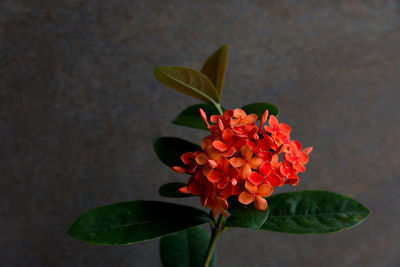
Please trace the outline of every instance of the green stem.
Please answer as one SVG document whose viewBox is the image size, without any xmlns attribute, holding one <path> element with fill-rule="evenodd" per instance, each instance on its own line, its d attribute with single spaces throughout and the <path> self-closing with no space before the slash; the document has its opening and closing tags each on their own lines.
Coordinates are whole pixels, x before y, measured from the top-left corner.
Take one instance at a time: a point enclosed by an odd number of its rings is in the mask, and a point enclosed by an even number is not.
<svg viewBox="0 0 400 267">
<path fill-rule="evenodd" d="M 213 103 L 216 108 L 220 114 L 221 115 L 223 115 L 223 111 L 220 104 L 218 103 Z"/>
<path fill-rule="evenodd" d="M 218 240 L 220 236 L 225 230 L 226 229 L 223 225 L 222 227 L 223 220 L 223 216 L 221 215 L 219 215 L 218 221 L 212 229 L 212 234 L 205 259 L 203 265 L 203 267 L 208 267 L 210 263 Z"/>
</svg>

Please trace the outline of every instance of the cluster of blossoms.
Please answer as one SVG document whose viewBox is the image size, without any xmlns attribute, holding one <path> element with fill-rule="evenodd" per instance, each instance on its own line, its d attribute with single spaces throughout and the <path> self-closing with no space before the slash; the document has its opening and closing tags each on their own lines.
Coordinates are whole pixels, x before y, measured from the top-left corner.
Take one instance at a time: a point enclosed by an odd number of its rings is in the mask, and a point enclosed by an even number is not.
<svg viewBox="0 0 400 267">
<path fill-rule="evenodd" d="M 227 218 L 226 210 L 228 207 L 227 198 L 232 195 L 237 195 L 240 202 L 247 205 L 253 202 L 255 207 L 260 210 L 266 210 L 267 202 L 265 198 L 271 195 L 274 188 L 286 184 L 297 185 L 299 180 L 298 173 L 305 171 L 305 165 L 308 161 L 312 147 L 303 149 L 298 141 L 290 140 L 291 127 L 286 124 L 280 123 L 274 115 L 269 116 L 268 125 L 264 125 L 268 117 L 268 109 L 261 117 L 259 126 L 255 125 L 258 118 L 256 114 L 247 114 L 242 109 L 226 110 L 223 115 L 211 115 L 210 124 L 204 111 L 200 109 L 200 116 L 212 134 L 204 138 L 201 146 L 202 150 L 184 153 L 180 158 L 187 167 L 176 166 L 172 168 L 176 171 L 182 173 L 188 173 L 192 175 L 188 182 L 188 185 L 179 189 L 180 192 L 201 196 L 201 202 L 203 206 L 210 208 L 215 218 L 219 212 Z M 283 161 L 279 159 L 278 154 L 283 154 Z"/>
</svg>

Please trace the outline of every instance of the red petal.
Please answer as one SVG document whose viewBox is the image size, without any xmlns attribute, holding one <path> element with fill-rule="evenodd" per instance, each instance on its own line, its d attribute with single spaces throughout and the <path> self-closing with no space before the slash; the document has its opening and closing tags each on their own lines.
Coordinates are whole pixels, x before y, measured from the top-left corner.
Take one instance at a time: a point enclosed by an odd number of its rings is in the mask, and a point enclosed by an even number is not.
<svg viewBox="0 0 400 267">
<path fill-rule="evenodd" d="M 296 175 L 290 175 L 287 179 L 285 183 L 285 184 L 289 184 L 295 186 L 298 184 L 299 180 L 298 176 Z"/>
<path fill-rule="evenodd" d="M 269 139 L 268 138 L 264 138 L 260 140 L 257 143 L 257 150 L 258 148 L 261 152 L 265 152 L 267 151 L 271 148 L 271 144 Z"/>
<path fill-rule="evenodd" d="M 301 151 L 308 155 L 312 152 L 313 148 L 314 147 L 309 147 L 304 149 Z"/>
<path fill-rule="evenodd" d="M 175 171 L 179 173 L 186 173 L 186 169 L 184 167 L 178 166 L 174 166 L 171 168 Z"/>
<path fill-rule="evenodd" d="M 260 173 L 264 176 L 268 175 L 272 169 L 271 166 L 272 165 L 268 162 L 264 162 L 259 168 Z"/>
<path fill-rule="evenodd" d="M 232 157 L 233 155 L 236 151 L 237 150 L 233 147 L 229 147 L 227 151 L 225 151 L 223 155 L 226 157 Z"/>
<path fill-rule="evenodd" d="M 303 164 L 306 164 L 308 162 L 309 158 L 309 157 L 306 153 L 302 152 L 301 151 L 298 155 L 298 159 L 299 159 L 298 161 Z"/>
<path fill-rule="evenodd" d="M 179 187 L 178 191 L 185 194 L 190 194 L 191 193 L 188 188 L 187 186 L 184 186 L 180 188 Z"/>
<path fill-rule="evenodd" d="M 268 109 L 266 110 L 265 110 L 261 118 L 259 129 L 260 131 L 262 128 L 262 126 L 266 121 L 268 117 L 268 113 L 269 113 Z"/>
<path fill-rule="evenodd" d="M 188 165 L 192 163 L 193 161 L 194 153 L 190 152 L 185 152 L 187 153 L 184 153 L 181 157 L 182 162 L 186 165 Z"/>
<path fill-rule="evenodd" d="M 215 160 L 209 159 L 208 160 L 208 165 L 212 168 L 216 168 L 217 166 L 217 164 Z"/>
<path fill-rule="evenodd" d="M 279 168 L 278 167 L 278 155 L 276 154 L 275 153 L 272 157 L 271 163 L 271 167 L 275 169 Z"/>
<path fill-rule="evenodd" d="M 244 110 L 237 108 L 239 109 L 235 109 L 233 112 L 233 117 L 238 118 L 242 118 L 246 117 L 246 112 Z"/>
<path fill-rule="evenodd" d="M 224 130 L 224 126 L 221 119 L 218 119 L 218 127 L 221 132 L 225 131 Z"/>
<path fill-rule="evenodd" d="M 242 166 L 243 164 L 243 159 L 241 158 L 237 158 L 233 157 L 229 159 L 231 165 L 234 167 L 238 168 Z"/>
<path fill-rule="evenodd" d="M 224 143 L 218 140 L 217 140 L 212 143 L 213 147 L 220 151 L 221 152 L 223 152 L 227 150 L 228 148 L 228 146 Z"/>
<path fill-rule="evenodd" d="M 263 177 L 261 176 L 256 172 L 252 172 L 248 179 L 251 183 L 255 185 L 259 185 L 262 181 Z"/>
<path fill-rule="evenodd" d="M 289 125 L 282 123 L 280 124 L 279 124 L 278 128 L 281 133 L 285 135 L 289 134 L 291 130 L 291 127 Z"/>
<path fill-rule="evenodd" d="M 208 124 L 207 116 L 203 109 L 200 108 L 199 110 L 200 116 L 203 121 L 207 126 L 208 127 L 210 127 L 209 122 Z"/>
<path fill-rule="evenodd" d="M 221 116 L 219 115 L 213 115 L 210 117 L 210 121 L 214 123 L 216 123 Z"/>
<path fill-rule="evenodd" d="M 274 115 L 270 115 L 269 119 L 269 123 L 270 127 L 275 128 L 277 128 L 279 124 L 278 120 L 277 119 Z"/>
<path fill-rule="evenodd" d="M 274 187 L 280 186 L 282 181 L 281 177 L 277 176 L 279 175 L 274 174 L 270 174 L 267 178 L 267 181 Z"/>
<path fill-rule="evenodd" d="M 215 170 L 214 168 L 207 176 L 208 180 L 213 183 L 219 182 L 222 177 L 221 173 L 220 172 Z"/>
</svg>

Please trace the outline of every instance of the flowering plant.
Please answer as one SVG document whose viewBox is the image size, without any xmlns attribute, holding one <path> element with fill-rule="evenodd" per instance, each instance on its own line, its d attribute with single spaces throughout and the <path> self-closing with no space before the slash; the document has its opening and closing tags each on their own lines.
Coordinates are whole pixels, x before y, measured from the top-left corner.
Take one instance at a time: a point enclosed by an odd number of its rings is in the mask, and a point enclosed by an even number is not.
<svg viewBox="0 0 400 267">
<path fill-rule="evenodd" d="M 210 214 L 195 208 L 165 202 L 151 201 L 136 201 L 119 203 L 93 209 L 79 217 L 68 232 L 73 237 L 95 245 L 125 245 L 162 237 L 160 245 L 161 259 L 164 266 L 214 266 L 216 261 L 215 256 L 215 246 L 220 235 L 230 227 L 240 227 L 249 228 L 256 231 L 261 229 L 288 233 L 303 234 L 328 233 L 344 230 L 358 225 L 369 215 L 369 211 L 363 205 L 352 199 L 335 193 L 324 191 L 299 191 L 282 193 L 271 196 L 275 188 L 286 184 L 296 186 L 299 182 L 299 173 L 303 173 L 313 147 L 304 148 L 300 142 L 290 138 L 291 127 L 277 120 L 278 108 L 269 103 L 255 103 L 239 108 L 226 110 L 220 105 L 227 55 L 227 47 L 223 46 L 208 58 L 200 72 L 189 68 L 174 66 L 155 67 L 154 74 L 157 80 L 166 86 L 200 100 L 206 103 L 191 106 L 184 110 L 173 122 L 175 124 L 209 131 L 209 135 L 204 138 L 201 146 L 178 138 L 164 137 L 154 139 L 154 149 L 159 159 L 178 173 L 189 174 L 190 178 L 184 183 L 180 182 L 168 183 L 159 189 L 160 196 L 177 198 L 199 196 L 202 206 L 210 209 Z M 207 223 L 211 225 L 211 237 L 199 226 Z"/>
</svg>

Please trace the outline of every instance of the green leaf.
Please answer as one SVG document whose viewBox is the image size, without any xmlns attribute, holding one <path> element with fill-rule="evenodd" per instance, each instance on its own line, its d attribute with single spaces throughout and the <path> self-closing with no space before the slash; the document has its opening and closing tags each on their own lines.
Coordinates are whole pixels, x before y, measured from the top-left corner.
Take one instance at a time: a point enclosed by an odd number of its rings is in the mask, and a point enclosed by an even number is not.
<svg viewBox="0 0 400 267">
<path fill-rule="evenodd" d="M 258 119 L 262 119 L 261 118 L 266 109 L 268 109 L 269 113 L 268 117 L 269 116 L 271 115 L 278 116 L 279 112 L 279 109 L 275 106 L 271 104 L 267 103 L 263 103 L 259 102 L 261 103 L 255 103 L 246 105 L 241 108 L 248 114 L 253 113 L 255 113 L 258 117 Z"/>
<path fill-rule="evenodd" d="M 199 114 L 199 108 L 202 108 L 205 112 L 206 113 L 208 118 L 212 115 L 219 115 L 219 113 L 217 109 L 213 106 L 212 106 L 205 104 L 197 104 L 190 106 L 181 112 L 172 122 L 173 124 L 199 129 L 208 130 L 207 126 L 205 124 L 201 119 L 200 115 Z M 225 111 L 225 110 L 222 106 L 222 110 Z"/>
<path fill-rule="evenodd" d="M 201 267 L 206 254 L 210 237 L 208 233 L 199 227 L 194 227 L 162 238 L 160 244 L 161 261 L 164 267 Z M 211 267 L 215 266 L 216 260 L 216 254 L 214 249 L 214 253 L 211 262 L 209 266 Z"/>
<path fill-rule="evenodd" d="M 331 233 L 351 228 L 361 223 L 369 215 L 370 211 L 361 204 L 350 198 L 336 193 L 325 191 L 299 191 L 279 194 L 268 198 L 268 204 L 270 208 L 270 213 L 268 219 L 261 229 L 269 230 L 288 233 L 303 234 Z"/>
<path fill-rule="evenodd" d="M 77 239 L 96 245 L 125 245 L 140 242 L 157 238 L 183 230 L 194 226 L 201 225 L 210 221 L 208 214 L 200 210 L 185 206 L 170 203 L 153 201 L 133 201 L 129 202 L 119 203 L 96 208 L 87 212 L 78 218 L 69 230 L 68 234 Z"/>
<path fill-rule="evenodd" d="M 188 186 L 187 185 L 186 183 L 176 182 L 171 182 L 173 183 L 168 183 L 164 185 L 159 188 L 159 194 L 164 197 L 175 198 L 181 198 L 194 196 L 191 194 L 187 194 L 179 192 L 178 189 L 184 186 Z"/>
<path fill-rule="evenodd" d="M 231 227 L 237 227 L 250 228 L 256 231 L 260 229 L 266 221 L 268 217 L 269 212 L 269 208 L 263 211 L 256 209 L 253 204 L 245 205 L 239 202 L 235 196 L 235 198 L 231 197 L 229 200 L 229 206 L 228 211 L 231 215 L 228 218 L 226 222 L 226 226 Z"/>
<path fill-rule="evenodd" d="M 207 77 L 207 76 L 200 72 L 189 68 L 176 66 L 162 66 L 154 68 L 154 75 L 157 80 L 164 85 L 185 94 L 205 102 L 206 103 L 214 104 L 219 103 L 220 97 L 217 92 L 215 87 Z"/>
<path fill-rule="evenodd" d="M 227 46 L 222 46 L 209 57 L 204 64 L 201 70 L 201 72 L 205 74 L 210 80 L 213 83 L 217 90 L 219 97 L 221 97 L 222 93 L 224 78 L 226 67 L 227 60 L 228 48 Z"/>
<path fill-rule="evenodd" d="M 201 149 L 202 148 L 198 145 L 182 139 L 173 137 L 161 137 L 153 139 L 153 147 L 157 155 L 158 159 L 168 166 L 170 167 L 177 166 L 185 166 L 179 157 L 186 152 L 193 152 Z"/>
</svg>

